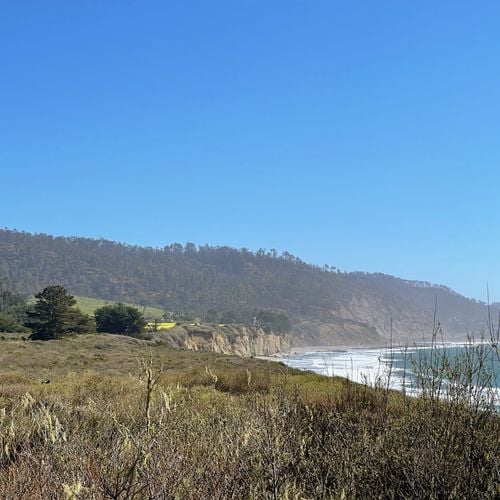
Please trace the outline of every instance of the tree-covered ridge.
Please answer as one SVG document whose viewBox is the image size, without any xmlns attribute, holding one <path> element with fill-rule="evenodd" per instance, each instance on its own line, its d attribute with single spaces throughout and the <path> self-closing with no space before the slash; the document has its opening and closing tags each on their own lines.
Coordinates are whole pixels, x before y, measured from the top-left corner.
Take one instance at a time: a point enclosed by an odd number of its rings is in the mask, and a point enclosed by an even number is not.
<svg viewBox="0 0 500 500">
<path fill-rule="evenodd" d="M 445 288 L 410 282 L 386 275 L 338 272 L 335 268 L 313 266 L 288 253 L 279 254 L 273 250 L 252 252 L 246 249 L 174 244 L 161 248 L 138 247 L 105 240 L 81 238 L 54 237 L 0 229 L 0 269 L 18 292 L 32 293 L 50 284 L 58 283 L 70 289 L 74 294 L 132 303 L 154 305 L 173 312 L 195 314 L 204 317 L 209 311 L 249 318 L 254 310 L 282 311 L 294 318 L 302 318 L 332 322 L 341 318 L 366 323 L 387 336 L 392 318 L 396 333 L 418 335 L 430 329 L 433 309 L 437 296 L 440 318 L 447 334 L 464 334 L 467 329 L 479 329 L 486 317 L 485 305 L 465 298 Z"/>
</svg>

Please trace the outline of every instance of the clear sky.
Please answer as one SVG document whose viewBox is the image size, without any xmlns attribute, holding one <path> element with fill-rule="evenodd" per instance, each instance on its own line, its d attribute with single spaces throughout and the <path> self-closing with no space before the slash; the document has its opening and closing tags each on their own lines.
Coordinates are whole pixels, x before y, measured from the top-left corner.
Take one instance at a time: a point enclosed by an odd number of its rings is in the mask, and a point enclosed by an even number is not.
<svg viewBox="0 0 500 500">
<path fill-rule="evenodd" d="M 39 1 L 1 2 L 0 13 L 0 227 L 53 234 L 98 237 L 151 246 L 189 242 L 286 250 L 312 263 L 334 265 L 343 270 L 378 271 L 447 285 L 468 296 L 485 299 L 487 281 L 494 301 L 500 299 L 500 1 L 242 1 Z"/>
</svg>

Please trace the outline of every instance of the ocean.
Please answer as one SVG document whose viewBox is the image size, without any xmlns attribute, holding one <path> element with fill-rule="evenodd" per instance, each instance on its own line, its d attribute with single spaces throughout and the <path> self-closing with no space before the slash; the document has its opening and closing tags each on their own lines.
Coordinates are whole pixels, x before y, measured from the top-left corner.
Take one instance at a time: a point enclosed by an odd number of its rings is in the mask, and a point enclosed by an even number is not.
<svg viewBox="0 0 500 500">
<path fill-rule="evenodd" d="M 323 375 L 344 377 L 357 382 L 372 385 L 381 385 L 412 394 L 419 394 L 428 387 L 433 377 L 440 376 L 450 387 L 459 383 L 482 388 L 492 388 L 496 395 L 498 407 L 498 394 L 500 394 L 500 365 L 499 352 L 491 344 L 443 343 L 437 346 L 422 345 L 407 347 L 379 348 L 356 348 L 293 352 L 281 358 L 283 362 L 291 367 L 303 370 L 309 370 Z"/>
</svg>

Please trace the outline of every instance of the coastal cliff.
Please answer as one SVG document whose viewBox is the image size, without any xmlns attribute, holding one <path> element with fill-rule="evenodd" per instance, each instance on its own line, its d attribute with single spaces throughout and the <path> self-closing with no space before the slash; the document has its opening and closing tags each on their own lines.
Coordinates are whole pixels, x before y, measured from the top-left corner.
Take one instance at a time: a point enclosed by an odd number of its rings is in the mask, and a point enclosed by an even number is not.
<svg viewBox="0 0 500 500">
<path fill-rule="evenodd" d="M 206 351 L 224 354 L 232 354 L 244 357 L 259 356 L 266 356 L 281 352 L 285 352 L 290 349 L 290 337 L 286 335 L 277 335 L 271 332 L 267 333 L 261 328 L 244 325 L 227 325 L 202 324 L 198 325 L 179 325 L 169 330 L 161 331 L 155 334 L 156 338 L 172 347 L 183 348 L 196 351 Z"/>
<path fill-rule="evenodd" d="M 226 354 L 232 354 L 244 357 L 259 356 L 266 356 L 289 351 L 296 347 L 312 346 L 357 345 L 382 345 L 385 341 L 378 333 L 376 329 L 365 324 L 344 319 L 338 318 L 328 323 L 305 321 L 301 322 L 294 326 L 290 333 L 282 334 L 266 331 L 262 328 L 245 325 L 220 325 L 207 323 L 178 325 L 168 330 L 163 330 L 154 334 L 157 340 L 175 348 L 182 348 L 197 351 L 205 351 Z"/>
</svg>

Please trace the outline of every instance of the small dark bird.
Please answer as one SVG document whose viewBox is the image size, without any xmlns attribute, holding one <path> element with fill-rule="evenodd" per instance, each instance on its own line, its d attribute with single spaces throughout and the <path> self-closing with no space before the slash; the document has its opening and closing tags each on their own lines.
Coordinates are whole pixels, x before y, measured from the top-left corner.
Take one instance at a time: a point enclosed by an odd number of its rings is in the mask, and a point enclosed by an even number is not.
<svg viewBox="0 0 500 500">
<path fill-rule="evenodd" d="M 50 384 L 51 382 L 51 380 L 47 379 L 45 380 L 44 380 L 40 383 L 43 384 Z"/>
</svg>

